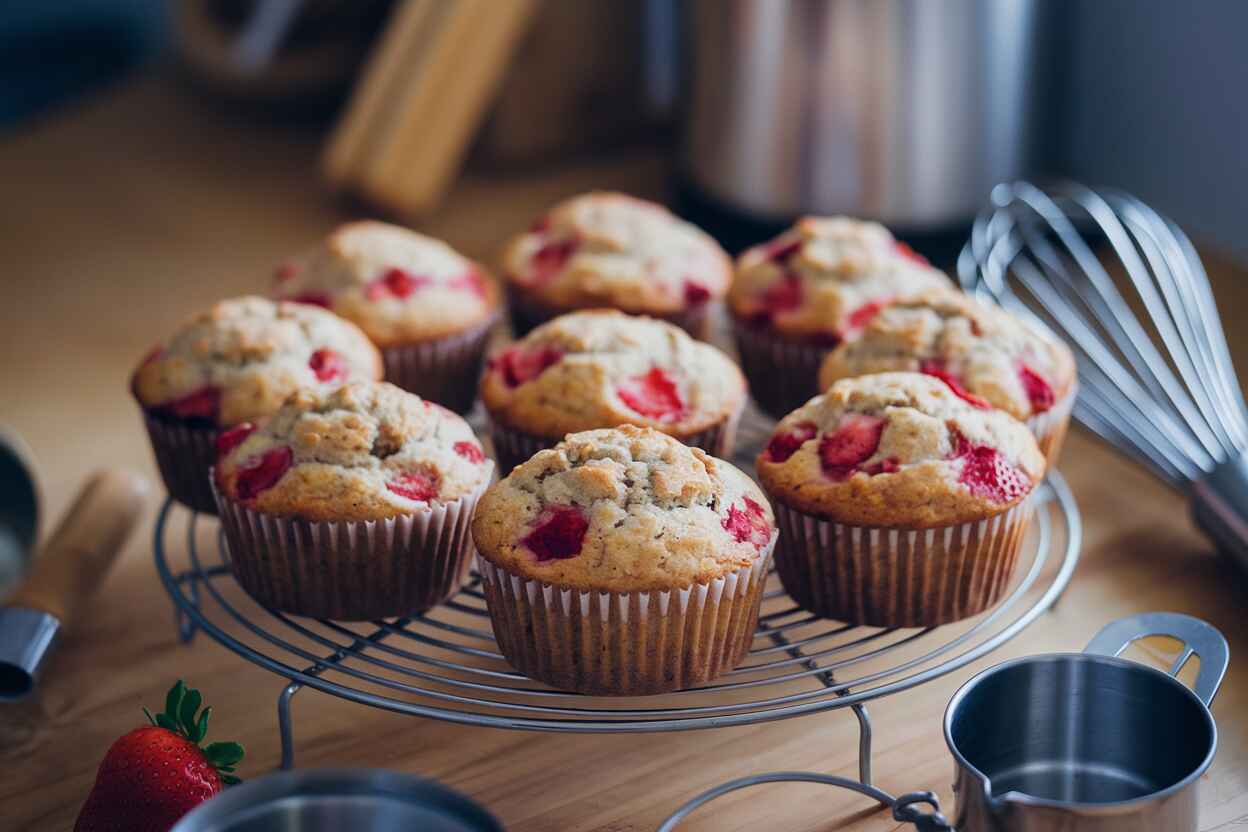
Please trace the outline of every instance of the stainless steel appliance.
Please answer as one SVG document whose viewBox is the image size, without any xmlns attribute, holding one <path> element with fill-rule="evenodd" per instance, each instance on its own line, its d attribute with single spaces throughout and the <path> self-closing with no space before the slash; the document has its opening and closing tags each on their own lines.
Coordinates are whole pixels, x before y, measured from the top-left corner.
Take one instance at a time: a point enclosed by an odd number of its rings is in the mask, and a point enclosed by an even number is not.
<svg viewBox="0 0 1248 832">
<path fill-rule="evenodd" d="M 685 64 L 689 75 L 684 110 L 683 177 L 721 206 L 761 219 L 780 220 L 804 213 L 849 214 L 877 219 L 905 233 L 945 230 L 969 223 L 995 183 L 1029 173 L 1047 121 L 1043 111 L 1048 72 L 1043 62 L 1047 40 L 1042 4 L 1026 0 L 689 0 Z"/>
</svg>

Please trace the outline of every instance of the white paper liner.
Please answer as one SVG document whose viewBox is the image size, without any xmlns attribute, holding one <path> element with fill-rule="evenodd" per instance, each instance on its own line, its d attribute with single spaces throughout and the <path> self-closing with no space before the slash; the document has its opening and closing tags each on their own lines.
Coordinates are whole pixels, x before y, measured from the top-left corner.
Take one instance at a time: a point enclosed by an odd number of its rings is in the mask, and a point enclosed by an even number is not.
<svg viewBox="0 0 1248 832">
<path fill-rule="evenodd" d="M 381 349 L 385 380 L 408 391 L 460 413 L 467 413 L 473 406 L 484 361 L 486 347 L 493 329 L 501 314 L 496 310 L 484 321 L 464 332 L 426 342 L 388 346 Z"/>
<path fill-rule="evenodd" d="M 1000 600 L 1009 584 L 1033 509 L 1031 497 L 1012 508 L 986 520 L 925 530 L 886 529 L 846 525 L 805 514 L 772 499 L 781 538 L 774 558 L 785 591 L 802 607 L 821 616 L 853 624 L 886 627 L 928 627 L 953 622 L 980 613 Z"/>
<path fill-rule="evenodd" d="M 209 469 L 215 464 L 218 429 L 214 427 L 188 425 L 153 415 L 145 410 L 144 419 L 159 470 L 169 494 L 177 501 L 196 511 L 216 515 L 217 507 L 210 482 Z"/>
<path fill-rule="evenodd" d="M 365 620 L 411 615 L 429 609 L 457 592 L 468 574 L 473 550 L 470 527 L 473 510 L 491 480 L 486 476 L 476 492 L 449 503 L 435 503 L 410 515 L 375 521 L 321 522 L 264 514 L 220 494 L 213 483 L 231 567 L 238 581 L 251 596 L 268 608 L 297 615 L 344 620 Z"/>
<path fill-rule="evenodd" d="M 491 418 L 491 437 L 495 456 L 499 464 L 500 476 L 505 476 L 516 466 L 526 461 L 540 450 L 553 447 L 561 440 L 531 434 L 510 428 L 497 420 Z M 683 444 L 700 448 L 716 458 L 730 459 L 735 446 L 737 432 L 745 404 L 744 399 L 742 405 L 717 425 L 685 437 L 677 437 Z"/>
<path fill-rule="evenodd" d="M 596 695 L 650 695 L 703 685 L 742 662 L 751 646 L 775 541 L 775 537 L 752 565 L 710 582 L 679 590 L 621 593 L 574 590 L 517 575 L 478 556 L 477 560 L 495 636 L 503 655 L 522 673 L 561 689 Z"/>
<path fill-rule="evenodd" d="M 732 316 L 732 326 L 741 366 L 747 378 L 751 394 L 761 409 L 775 418 L 782 418 L 805 403 L 819 392 L 817 378 L 823 359 L 832 348 L 783 338 L 779 335 L 759 330 Z"/>
<path fill-rule="evenodd" d="M 1074 403 L 1077 396 L 1077 384 L 1072 384 L 1070 391 L 1053 405 L 1048 411 L 1030 417 L 1023 422 L 1033 433 L 1049 468 L 1054 467 L 1058 460 L 1067 431 Z"/>
</svg>

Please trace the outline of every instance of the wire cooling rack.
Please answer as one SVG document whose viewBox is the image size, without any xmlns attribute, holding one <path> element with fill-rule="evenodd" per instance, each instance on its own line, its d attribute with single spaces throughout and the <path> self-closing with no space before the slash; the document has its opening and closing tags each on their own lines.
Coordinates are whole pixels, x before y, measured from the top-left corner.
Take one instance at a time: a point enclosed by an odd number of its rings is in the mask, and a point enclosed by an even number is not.
<svg viewBox="0 0 1248 832">
<path fill-rule="evenodd" d="M 201 631 L 232 651 L 289 681 L 277 700 L 283 769 L 294 766 L 292 698 L 305 686 L 368 706 L 466 724 L 556 732 L 659 732 L 751 724 L 842 708 L 852 708 L 860 727 L 860 781 L 871 784 L 871 723 L 864 702 L 918 686 L 973 662 L 1013 638 L 1053 604 L 1067 585 L 1078 560 L 1082 525 L 1076 504 L 1063 479 L 1054 471 L 1035 493 L 1036 515 L 1016 577 L 1005 599 L 988 612 L 964 622 L 929 629 L 884 629 L 854 626 L 823 619 L 799 609 L 771 576 L 752 650 L 742 665 L 704 687 L 654 697 L 591 697 L 554 690 L 515 672 L 497 650 L 476 572 L 456 596 L 437 608 L 414 617 L 352 623 L 294 617 L 266 609 L 247 596 L 233 578 L 217 521 L 166 501 L 156 522 L 154 546 L 156 568 L 175 605 L 180 639 L 188 641 Z M 771 424 L 753 414 L 742 427 L 742 446 L 757 449 Z"/>
</svg>

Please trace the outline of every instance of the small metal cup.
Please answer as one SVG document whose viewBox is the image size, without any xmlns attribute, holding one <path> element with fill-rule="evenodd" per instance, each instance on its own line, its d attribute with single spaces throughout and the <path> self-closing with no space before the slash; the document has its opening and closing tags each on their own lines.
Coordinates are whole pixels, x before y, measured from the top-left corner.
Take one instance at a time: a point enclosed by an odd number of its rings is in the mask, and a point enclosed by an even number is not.
<svg viewBox="0 0 1248 832">
<path fill-rule="evenodd" d="M 486 810 L 468 798 L 433 781 L 391 771 L 376 769 L 309 769 L 271 774 L 230 788 L 190 812 L 176 824 L 170 832 L 343 832 L 410 832 L 503 832 L 503 827 Z"/>
<path fill-rule="evenodd" d="M 1082 654 L 1054 654 L 1023 658 L 995 666 L 973 678 L 957 692 L 946 710 L 945 738 L 956 762 L 957 815 L 954 825 L 961 832 L 1194 832 L 1198 827 L 1197 781 L 1213 760 L 1217 741 L 1216 726 L 1208 708 L 1221 682 L 1229 659 L 1228 643 L 1216 629 L 1198 619 L 1172 613 L 1149 613 L 1111 623 L 1094 638 Z M 1168 673 L 1117 657 L 1134 641 L 1151 636 L 1169 636 L 1183 641 L 1186 646 Z M 1193 654 L 1200 657 L 1200 670 L 1192 691 L 1174 677 Z"/>
</svg>

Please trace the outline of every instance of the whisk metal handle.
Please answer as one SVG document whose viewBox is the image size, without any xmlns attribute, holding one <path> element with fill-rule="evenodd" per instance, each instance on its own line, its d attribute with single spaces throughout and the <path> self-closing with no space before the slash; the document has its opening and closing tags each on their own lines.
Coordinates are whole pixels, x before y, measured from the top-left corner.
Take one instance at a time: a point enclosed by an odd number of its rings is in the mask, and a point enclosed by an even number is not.
<svg viewBox="0 0 1248 832">
<path fill-rule="evenodd" d="M 1227 553 L 1235 557 L 1241 566 L 1248 570 L 1248 455 L 1239 455 L 1222 462 L 1206 475 L 1192 482 L 1192 514 L 1198 525 Z"/>
</svg>

